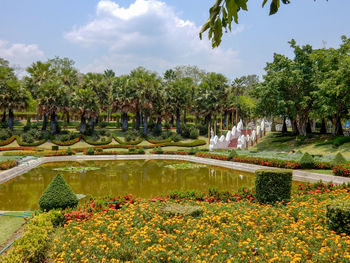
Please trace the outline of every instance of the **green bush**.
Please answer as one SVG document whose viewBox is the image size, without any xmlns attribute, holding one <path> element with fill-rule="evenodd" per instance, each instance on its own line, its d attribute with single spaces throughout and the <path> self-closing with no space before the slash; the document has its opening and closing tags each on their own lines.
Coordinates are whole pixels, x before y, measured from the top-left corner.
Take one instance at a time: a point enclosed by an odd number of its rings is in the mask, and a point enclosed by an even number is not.
<svg viewBox="0 0 350 263">
<path fill-rule="evenodd" d="M 136 130 L 128 130 L 127 132 L 126 130 L 124 137 L 125 135 L 125 141 L 129 142 L 131 141 L 135 141 L 140 135 L 138 131 Z"/>
<path fill-rule="evenodd" d="M 334 158 L 332 162 L 332 164 L 333 166 L 341 164 L 346 164 L 347 162 L 347 161 L 343 155 L 339 152 L 338 152 Z"/>
<path fill-rule="evenodd" d="M 58 151 L 59 150 L 59 146 L 55 145 L 54 145 L 50 148 L 52 148 L 52 151 Z"/>
<path fill-rule="evenodd" d="M 229 152 L 228 158 L 229 157 L 230 160 L 234 159 L 233 158 L 238 156 L 237 152 L 233 149 Z"/>
<path fill-rule="evenodd" d="M 182 136 L 180 134 L 177 134 L 173 135 L 172 139 L 174 142 L 178 142 L 182 140 Z"/>
<path fill-rule="evenodd" d="M 159 147 L 154 148 L 154 152 L 157 154 L 162 154 L 163 153 L 163 149 L 162 148 L 158 146 Z"/>
<path fill-rule="evenodd" d="M 100 153 L 104 151 L 103 150 L 102 148 L 98 148 L 97 147 L 96 152 Z"/>
<path fill-rule="evenodd" d="M 255 178 L 256 196 L 257 200 L 261 203 L 266 203 L 285 202 L 289 202 L 291 197 L 292 175 L 292 170 L 257 170 L 255 173 Z"/>
<path fill-rule="evenodd" d="M 69 146 L 66 151 L 66 152 L 68 155 L 72 155 L 75 153 L 73 151 Z"/>
<path fill-rule="evenodd" d="M 75 207 L 78 203 L 78 199 L 64 179 L 59 173 L 56 176 L 49 185 L 39 200 L 39 205 L 42 210 L 46 210 L 48 211 L 54 209 L 64 209 L 70 207 Z"/>
<path fill-rule="evenodd" d="M 138 154 L 145 154 L 145 150 L 143 148 L 139 148 L 141 149 L 138 149 Z"/>
<path fill-rule="evenodd" d="M 64 218 L 60 211 L 52 210 L 47 213 L 42 213 L 36 216 L 25 225 L 23 233 L 21 238 L 15 241 L 11 250 L 4 257 L 0 258 L 1 263 L 27 262 L 34 262 L 32 263 L 46 262 L 45 258 L 48 250 L 51 239 L 51 234 L 53 231 L 55 226 L 62 224 L 64 219 Z"/>
<path fill-rule="evenodd" d="M 12 134 L 11 130 L 7 129 L 3 129 L 1 130 L 0 131 L 0 140 L 3 140 L 1 141 L 9 139 L 12 135 Z"/>
<path fill-rule="evenodd" d="M 195 128 L 192 128 L 190 131 L 189 138 L 193 139 L 197 139 L 199 135 L 199 130 Z"/>
<path fill-rule="evenodd" d="M 87 155 L 94 155 L 95 150 L 93 148 L 89 147 L 87 150 Z"/>
<path fill-rule="evenodd" d="M 130 153 L 135 153 L 137 150 L 137 148 L 129 148 L 128 151 Z"/>
<path fill-rule="evenodd" d="M 307 153 L 304 153 L 299 162 L 300 162 L 300 164 L 301 168 L 306 169 L 315 167 L 314 166 L 314 159 L 310 154 L 306 152 Z"/>
<path fill-rule="evenodd" d="M 206 125 L 201 124 L 197 124 L 196 127 L 199 131 L 199 134 L 203 136 L 206 136 L 208 132 L 208 126 Z"/>
<path fill-rule="evenodd" d="M 338 233 L 345 233 L 349 235 L 350 233 L 350 201 L 348 200 L 339 200 L 335 199 L 337 200 L 332 200 L 327 206 L 327 214 L 326 212 L 327 219 L 327 223 L 330 229 L 333 230 Z"/>
<path fill-rule="evenodd" d="M 35 140 L 33 136 L 29 133 L 26 133 L 22 134 L 22 140 L 26 143 L 33 143 Z"/>
</svg>

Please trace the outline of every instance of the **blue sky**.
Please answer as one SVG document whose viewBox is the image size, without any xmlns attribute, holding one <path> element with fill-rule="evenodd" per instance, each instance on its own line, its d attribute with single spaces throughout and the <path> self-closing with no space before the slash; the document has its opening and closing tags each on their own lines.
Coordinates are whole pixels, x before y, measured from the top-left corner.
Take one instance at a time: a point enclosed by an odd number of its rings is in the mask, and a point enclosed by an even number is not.
<svg viewBox="0 0 350 263">
<path fill-rule="evenodd" d="M 276 15 L 268 17 L 268 8 L 261 9 L 261 0 L 248 2 L 248 11 L 240 14 L 240 24 L 233 27 L 233 33 L 224 34 L 222 45 L 217 49 L 211 49 L 209 41 L 205 38 L 202 42 L 198 38 L 198 30 L 208 17 L 208 10 L 214 1 L 196 0 L 66 0 L 1 0 L 0 19 L 0 56 L 9 60 L 12 64 L 24 68 L 37 60 L 45 60 L 55 56 L 68 57 L 74 60 L 78 69 L 83 72 L 101 72 L 107 68 L 113 69 L 118 75 L 127 73 L 135 67 L 142 65 L 161 74 L 167 69 L 179 65 L 196 65 L 204 70 L 223 73 L 230 79 L 248 74 L 263 74 L 263 69 L 267 62 L 271 60 L 274 52 L 281 53 L 291 57 L 293 54 L 287 42 L 293 37 L 300 44 L 310 43 L 314 48 L 339 46 L 341 34 L 350 36 L 349 0 L 316 0 L 293 0 L 289 6 L 283 5 Z"/>
</svg>

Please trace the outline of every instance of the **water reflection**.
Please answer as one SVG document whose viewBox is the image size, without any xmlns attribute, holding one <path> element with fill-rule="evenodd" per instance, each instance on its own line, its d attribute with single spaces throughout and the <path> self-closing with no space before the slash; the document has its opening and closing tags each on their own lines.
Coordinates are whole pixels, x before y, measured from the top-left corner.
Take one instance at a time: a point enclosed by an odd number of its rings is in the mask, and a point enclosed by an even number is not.
<svg viewBox="0 0 350 263">
<path fill-rule="evenodd" d="M 162 195 L 174 190 L 193 190 L 206 191 L 211 187 L 215 187 L 221 190 L 229 190 L 234 192 L 243 186 L 253 186 L 255 177 L 248 173 L 210 166 L 193 169 L 171 169 L 164 167 L 171 164 L 178 163 L 178 161 L 162 160 L 130 160 L 128 161 L 92 161 L 57 163 L 53 163 L 45 164 L 32 170 L 27 173 L 4 184 L 0 185 L 0 210 L 33 210 L 38 208 L 37 202 L 45 189 L 52 179 L 58 172 L 52 169 L 69 166 L 88 166 L 99 167 L 99 170 L 84 172 L 85 173 L 60 172 L 71 187 L 75 193 L 95 196 L 116 195 L 122 195 L 130 193 L 136 196 L 146 198 Z"/>
</svg>

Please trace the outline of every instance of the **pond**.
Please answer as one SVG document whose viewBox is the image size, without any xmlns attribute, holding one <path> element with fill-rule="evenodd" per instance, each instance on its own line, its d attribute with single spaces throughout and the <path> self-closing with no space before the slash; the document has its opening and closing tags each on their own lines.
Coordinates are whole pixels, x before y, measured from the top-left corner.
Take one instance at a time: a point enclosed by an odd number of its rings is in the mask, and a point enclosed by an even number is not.
<svg viewBox="0 0 350 263">
<path fill-rule="evenodd" d="M 47 163 L 33 169 L 28 172 L 5 183 L 0 186 L 0 210 L 15 210 L 19 211 L 30 210 L 34 210 L 38 208 L 38 201 L 43 192 L 56 174 L 60 173 L 76 194 L 92 195 L 96 197 L 110 195 L 116 196 L 132 193 L 135 197 L 150 198 L 157 196 L 161 196 L 175 190 L 183 191 L 188 190 L 208 191 L 210 187 L 214 187 L 220 190 L 228 190 L 236 193 L 240 187 L 250 187 L 254 185 L 254 176 L 250 173 L 206 165 L 169 160 L 124 160 L 122 161 L 92 161 Z"/>
</svg>

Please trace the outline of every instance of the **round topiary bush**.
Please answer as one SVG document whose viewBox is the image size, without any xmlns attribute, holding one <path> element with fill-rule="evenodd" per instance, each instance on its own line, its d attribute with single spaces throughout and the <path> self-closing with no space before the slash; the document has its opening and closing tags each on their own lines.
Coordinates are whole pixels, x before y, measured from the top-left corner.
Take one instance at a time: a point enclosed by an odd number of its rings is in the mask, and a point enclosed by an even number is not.
<svg viewBox="0 0 350 263">
<path fill-rule="evenodd" d="M 39 205 L 42 210 L 48 211 L 54 209 L 64 209 L 70 207 L 74 207 L 78 205 L 78 200 L 76 196 L 73 192 L 69 185 L 65 182 L 64 178 L 59 174 L 58 173 L 54 179 L 51 182 L 39 200 Z"/>
<path fill-rule="evenodd" d="M 347 162 L 347 161 L 344 157 L 339 151 L 334 158 L 332 162 L 332 164 L 333 166 L 341 164 L 346 164 Z"/>
<path fill-rule="evenodd" d="M 228 158 L 229 157 L 230 160 L 234 159 L 233 158 L 238 156 L 237 152 L 233 149 L 229 152 Z"/>
<path fill-rule="evenodd" d="M 301 168 L 313 168 L 314 166 L 314 160 L 312 156 L 308 153 L 306 153 L 308 152 L 304 153 L 300 160 L 300 164 Z"/>
</svg>

